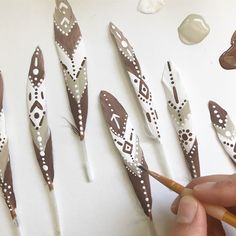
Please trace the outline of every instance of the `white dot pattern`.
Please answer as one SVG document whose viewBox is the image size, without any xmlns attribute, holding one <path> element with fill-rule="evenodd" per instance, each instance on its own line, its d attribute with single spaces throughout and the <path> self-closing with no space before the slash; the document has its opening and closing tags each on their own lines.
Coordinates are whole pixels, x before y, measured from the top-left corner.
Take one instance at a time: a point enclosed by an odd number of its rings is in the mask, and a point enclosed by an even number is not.
<svg viewBox="0 0 236 236">
<path fill-rule="evenodd" d="M 196 135 L 194 131 L 192 126 L 191 113 L 189 102 L 183 86 L 180 79 L 179 74 L 173 65 L 168 61 L 164 70 L 163 76 L 163 80 L 164 88 L 166 95 L 168 103 L 168 109 L 174 124 L 175 129 L 179 139 L 180 144 L 188 166 L 190 172 L 192 177 L 195 178 L 200 176 L 200 169 L 198 151 L 198 145 Z"/>
<path fill-rule="evenodd" d="M 127 171 L 131 179 L 135 179 L 136 184 L 135 188 L 139 189 L 138 192 L 139 192 L 138 196 L 140 200 L 146 214 L 151 214 L 151 195 L 150 191 L 149 178 L 146 172 L 145 173 L 138 167 L 141 165 L 146 165 L 144 159 L 142 150 L 140 146 L 138 137 L 129 120 L 127 113 L 121 113 L 121 109 L 118 108 L 120 105 L 117 100 L 113 98 L 112 100 L 109 99 L 112 95 L 105 92 L 100 93 L 102 98 L 100 98 L 104 101 L 103 105 L 106 112 L 109 112 L 110 116 L 109 125 L 109 129 L 111 133 L 114 142 L 122 157 Z M 121 124 L 121 116 L 123 119 Z M 118 128 L 119 132 L 115 130 Z M 117 108 L 117 104 L 119 104 Z"/>
<path fill-rule="evenodd" d="M 235 164 L 236 164 L 236 130 L 234 125 L 230 117 L 226 111 L 220 106 L 216 103 L 210 100 L 209 104 L 209 108 L 212 122 L 218 137 L 225 151 Z"/>
<path fill-rule="evenodd" d="M 80 139 L 84 138 L 87 116 L 88 97 L 87 92 L 88 88 L 87 73 L 87 61 L 85 49 L 78 23 L 75 18 L 69 3 L 63 3 L 64 4 L 57 6 L 54 16 L 55 36 L 55 41 L 58 51 L 59 58 L 61 62 L 67 90 L 70 101 L 71 109 L 74 118 L 76 129 L 76 133 L 79 133 Z M 60 41 L 60 37 L 57 32 L 58 31 L 63 35 L 68 37 L 68 40 L 64 40 Z M 70 46 L 68 46 L 67 41 L 71 42 Z"/>
<path fill-rule="evenodd" d="M 52 149 L 46 153 L 46 149 L 49 142 L 51 142 L 51 134 L 47 122 L 46 96 L 45 88 L 44 73 L 43 55 L 39 47 L 37 47 L 32 57 L 32 59 L 29 73 L 28 90 L 28 109 L 30 121 L 30 127 L 35 149 L 36 155 L 43 175 L 46 181 L 50 188 L 52 187 L 53 178 L 53 174 L 51 169 L 49 169 L 49 163 L 52 162 Z M 34 75 L 34 80 L 32 79 Z M 39 81 L 39 83 L 36 82 Z"/>
<path fill-rule="evenodd" d="M 151 137 L 160 141 L 161 138 L 159 130 L 159 118 L 154 104 L 151 90 L 147 83 L 148 83 L 147 79 L 142 75 L 141 68 L 132 47 L 122 33 L 116 26 L 111 23 L 110 28 L 111 32 L 115 39 L 118 48 L 127 71 L 136 94 L 138 100 L 142 108 L 145 120 Z"/>
</svg>

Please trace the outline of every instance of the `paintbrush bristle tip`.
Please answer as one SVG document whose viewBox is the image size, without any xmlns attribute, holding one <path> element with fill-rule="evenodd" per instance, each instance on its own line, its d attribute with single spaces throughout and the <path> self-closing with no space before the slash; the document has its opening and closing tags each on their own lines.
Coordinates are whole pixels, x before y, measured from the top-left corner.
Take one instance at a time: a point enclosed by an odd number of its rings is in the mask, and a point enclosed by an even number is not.
<svg viewBox="0 0 236 236">
<path fill-rule="evenodd" d="M 138 165 L 137 167 L 141 169 L 143 171 L 147 172 L 148 170 L 142 165 Z"/>
</svg>

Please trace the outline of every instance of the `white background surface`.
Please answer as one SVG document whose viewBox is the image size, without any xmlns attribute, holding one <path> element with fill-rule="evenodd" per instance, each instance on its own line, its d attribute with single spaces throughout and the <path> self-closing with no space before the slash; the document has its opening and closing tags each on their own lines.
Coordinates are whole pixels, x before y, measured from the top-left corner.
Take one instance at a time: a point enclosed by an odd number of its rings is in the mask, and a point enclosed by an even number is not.
<svg viewBox="0 0 236 236">
<path fill-rule="evenodd" d="M 145 136 L 143 125 L 143 119 L 126 75 L 121 63 L 114 43 L 108 32 L 108 24 L 111 20 L 121 29 L 131 42 L 152 86 L 157 102 L 164 145 L 175 179 L 183 183 L 188 183 L 189 175 L 167 110 L 164 92 L 160 81 L 165 61 L 170 58 L 181 71 L 184 84 L 187 89 L 193 112 L 193 118 L 198 138 L 202 175 L 221 173 L 233 173 L 235 169 L 221 147 L 211 126 L 207 104 L 209 99 L 214 100 L 226 108 L 236 123 L 235 91 L 236 81 L 236 70 L 226 71 L 219 66 L 218 59 L 222 52 L 229 47 L 231 37 L 235 29 L 236 16 L 235 12 L 236 2 L 232 0 L 166 0 L 166 6 L 156 15 L 143 15 L 136 10 L 138 0 L 71 0 L 70 2 L 78 19 L 86 43 L 89 61 L 89 110 L 87 132 L 88 153 L 91 159 L 96 177 L 95 183 L 88 184 L 84 175 L 78 137 L 74 136 L 63 117 L 72 120 L 54 43 L 53 24 L 52 17 L 54 9 L 54 1 L 44 0 L 0 0 L 0 67 L 3 73 L 5 85 L 5 106 L 15 192 L 17 200 L 19 219 L 24 236 L 50 236 L 54 234 L 46 187 L 37 164 L 30 136 L 26 105 L 26 84 L 31 56 L 36 46 L 40 45 L 44 53 L 46 70 L 49 121 L 53 137 L 55 172 L 55 186 L 62 225 L 62 236 L 89 236 L 93 235 L 110 236 L 138 236 L 149 235 L 149 227 L 129 181 L 119 155 L 112 142 L 101 112 L 98 96 L 101 89 L 105 89 L 113 93 L 125 106 L 131 117 L 139 135 L 146 159 L 151 169 L 162 172 L 154 143 Z M 175 195 L 151 179 L 153 197 L 153 211 L 155 224 L 160 236 L 167 236 L 173 224 L 174 217 L 168 209 Z M 201 14 L 210 25 L 211 31 L 208 37 L 200 44 L 193 46 L 183 45 L 178 38 L 177 27 L 189 13 Z M 5 203 L 1 198 L 0 203 L 0 236 L 15 235 Z"/>
</svg>

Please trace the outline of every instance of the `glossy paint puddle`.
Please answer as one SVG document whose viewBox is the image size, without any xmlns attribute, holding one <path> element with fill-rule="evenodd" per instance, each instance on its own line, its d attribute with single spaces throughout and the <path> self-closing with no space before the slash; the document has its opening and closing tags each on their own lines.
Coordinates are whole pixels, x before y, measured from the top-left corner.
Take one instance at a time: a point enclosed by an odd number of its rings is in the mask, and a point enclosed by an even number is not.
<svg viewBox="0 0 236 236">
<path fill-rule="evenodd" d="M 180 40 L 185 44 L 190 45 L 196 44 L 201 42 L 209 33 L 210 32 L 210 28 L 209 26 L 203 18 L 202 16 L 195 14 L 191 14 L 187 16 L 178 28 L 178 32 Z"/>
<path fill-rule="evenodd" d="M 236 69 L 236 44 L 235 46 L 236 40 L 236 31 L 235 31 L 231 39 L 231 47 L 220 56 L 219 60 L 220 64 L 224 69 L 228 70 L 232 69 Z"/>
<path fill-rule="evenodd" d="M 159 11 L 165 4 L 164 0 L 140 0 L 138 7 L 138 11 L 142 12 L 140 13 L 149 14 L 153 14 Z"/>
</svg>

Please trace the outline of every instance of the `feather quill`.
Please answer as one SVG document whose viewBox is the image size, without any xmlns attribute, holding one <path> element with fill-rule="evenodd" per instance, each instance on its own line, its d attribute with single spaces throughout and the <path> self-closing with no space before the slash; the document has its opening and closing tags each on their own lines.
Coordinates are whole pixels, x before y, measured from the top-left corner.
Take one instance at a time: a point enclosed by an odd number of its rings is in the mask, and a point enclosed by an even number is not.
<svg viewBox="0 0 236 236">
<path fill-rule="evenodd" d="M 54 176 L 53 157 L 53 153 L 51 132 L 48 126 L 47 114 L 46 101 L 46 92 L 45 79 L 44 62 L 43 55 L 41 49 L 37 47 L 32 57 L 28 78 L 27 95 L 28 105 L 28 109 L 30 124 L 30 129 L 32 137 L 34 149 L 41 172 L 46 182 L 49 189 L 52 210 L 54 214 L 55 225 L 56 231 L 56 235 L 60 235 L 60 227 L 59 222 L 58 211 L 56 201 L 54 194 Z"/>
<path fill-rule="evenodd" d="M 80 137 L 81 143 L 84 148 L 84 161 L 87 174 L 89 181 L 93 181 L 94 177 L 90 162 L 87 155 L 85 140 L 85 132 L 87 119 L 88 107 L 88 90 L 87 67 L 87 59 L 85 47 L 81 32 L 77 21 L 75 17 L 71 7 L 67 0 L 56 0 L 56 9 L 54 15 L 54 24 L 55 42 L 63 73 L 64 77 L 71 110 L 75 123 L 75 127 L 73 128 Z"/>
</svg>

